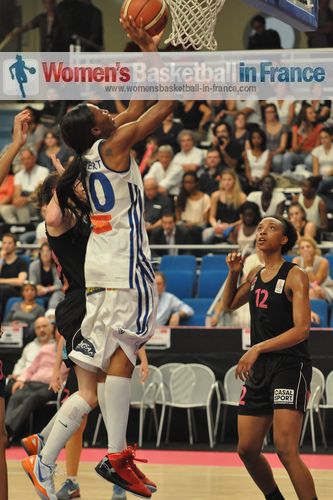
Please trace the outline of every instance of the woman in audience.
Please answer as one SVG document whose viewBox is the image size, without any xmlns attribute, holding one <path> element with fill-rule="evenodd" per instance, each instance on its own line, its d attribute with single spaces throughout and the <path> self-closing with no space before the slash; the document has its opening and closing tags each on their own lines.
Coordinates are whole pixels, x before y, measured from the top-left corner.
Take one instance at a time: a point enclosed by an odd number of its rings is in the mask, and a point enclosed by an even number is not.
<svg viewBox="0 0 333 500">
<path fill-rule="evenodd" d="M 333 302 L 333 281 L 329 275 L 329 261 L 324 257 L 320 257 L 320 251 L 314 239 L 309 237 L 304 236 L 299 239 L 297 243 L 298 245 L 298 252 L 301 256 L 293 258 L 293 262 L 299 265 L 308 275 L 310 285 L 309 290 L 309 295 L 310 299 L 323 299 L 329 302 Z"/>
<path fill-rule="evenodd" d="M 45 311 L 44 307 L 43 307 L 36 302 L 37 290 L 37 286 L 33 283 L 28 281 L 22 285 L 21 293 L 24 300 L 15 302 L 12 306 L 5 319 L 6 322 L 17 322 L 22 323 L 24 334 L 24 342 L 30 341 L 34 335 L 34 321 L 39 317 L 44 315 Z"/>
<path fill-rule="evenodd" d="M 266 104 L 275 104 L 281 124 L 286 126 L 288 129 L 292 124 L 295 117 L 295 103 L 293 100 L 279 99 L 270 99 L 266 101 Z M 276 87 L 277 91 L 279 88 L 283 89 L 283 87 Z"/>
<path fill-rule="evenodd" d="M 332 188 L 333 190 L 333 155 L 332 132 L 330 128 L 323 128 L 320 133 L 320 141 L 321 145 L 316 147 L 312 152 L 313 172 L 313 176 L 322 176 L 322 180 L 318 188 L 318 192 L 323 193 L 329 193 Z"/>
<path fill-rule="evenodd" d="M 191 229 L 196 229 L 201 232 L 203 228 L 208 224 L 209 212 L 211 204 L 210 197 L 199 190 L 199 181 L 195 172 L 189 172 L 184 174 L 181 188 L 176 205 L 176 217 L 178 222 L 182 222 L 185 226 Z"/>
<path fill-rule="evenodd" d="M 276 185 L 276 181 L 272 175 L 268 174 L 262 180 L 260 184 L 260 191 L 255 191 L 251 192 L 248 196 L 248 201 L 254 202 L 259 206 L 262 217 L 274 215 L 283 215 L 284 207 L 286 199 L 284 194 L 275 190 Z"/>
<path fill-rule="evenodd" d="M 301 194 L 295 197 L 293 201 L 298 201 L 305 211 L 307 220 L 314 223 L 318 229 L 326 230 L 328 222 L 327 219 L 327 211 L 326 206 L 324 202 L 317 194 L 318 188 L 322 177 L 313 177 L 313 176 L 303 180 L 301 186 L 302 190 Z"/>
<path fill-rule="evenodd" d="M 37 285 L 37 295 L 44 298 L 48 303 L 48 308 L 53 309 L 64 299 L 64 295 L 62 291 L 62 284 L 57 274 L 56 266 L 52 258 L 52 252 L 47 242 L 42 244 L 39 253 L 39 258 L 31 263 L 29 269 L 29 280 Z"/>
<path fill-rule="evenodd" d="M 261 216 L 259 208 L 257 204 L 249 201 L 246 201 L 239 209 L 241 220 L 241 224 L 240 224 L 234 228 L 231 234 L 231 243 L 238 244 L 239 250 L 242 254 L 250 254 L 254 252 L 255 248 L 256 228 L 259 223 Z"/>
<path fill-rule="evenodd" d="M 244 159 L 246 176 L 250 185 L 253 188 L 258 188 L 261 181 L 270 171 L 272 158 L 270 152 L 267 148 L 267 141 L 266 134 L 260 129 L 256 129 L 251 131 L 249 139 L 250 144 L 250 148 L 245 151 L 242 158 Z"/>
<path fill-rule="evenodd" d="M 325 100 L 315 99 L 313 100 L 303 101 L 303 105 L 307 105 L 307 104 L 312 106 L 316 114 L 317 122 L 319 123 L 323 123 L 329 118 L 331 110 L 331 101 L 329 100 Z M 315 89 L 319 88 L 319 94 L 322 88 L 317 86 L 319 85 L 315 85 L 313 90 L 315 91 Z"/>
<path fill-rule="evenodd" d="M 0 218 L 1 216 L 3 207 L 4 207 L 11 204 L 14 191 L 14 176 L 12 173 L 11 169 L 10 169 L 8 174 L 0 185 Z"/>
<path fill-rule="evenodd" d="M 246 200 L 246 195 L 242 192 L 239 180 L 237 175 L 233 169 L 226 169 L 221 173 L 220 189 L 212 194 L 211 199 L 211 209 L 209 221 L 212 227 L 206 228 L 203 232 L 203 242 L 208 243 L 219 242 L 227 239 L 234 227 L 240 224 L 240 207 Z"/>
<path fill-rule="evenodd" d="M 240 111 L 236 115 L 234 121 L 234 130 L 232 134 L 231 139 L 241 147 L 242 153 L 250 146 L 249 141 L 249 137 L 250 135 L 246 127 L 247 123 L 247 116 L 244 112 Z"/>
<path fill-rule="evenodd" d="M 180 104 L 177 113 L 177 117 L 181 120 L 183 124 L 185 129 L 194 131 L 198 131 L 197 137 L 199 140 L 204 138 L 206 125 L 208 125 L 212 115 L 212 111 L 205 101 L 187 100 Z"/>
<path fill-rule="evenodd" d="M 283 172 L 292 171 L 297 164 L 305 164 L 305 168 L 309 171 L 312 171 L 312 150 L 319 144 L 320 138 L 320 132 L 324 125 L 317 123 L 316 114 L 312 106 L 307 105 L 302 108 L 296 124 L 292 128 L 292 146 L 290 150 L 284 154 L 283 161 Z"/>
<path fill-rule="evenodd" d="M 299 238 L 304 236 L 308 237 L 315 238 L 317 229 L 315 224 L 313 222 L 309 222 L 306 218 L 306 213 L 303 207 L 296 200 L 289 205 L 288 210 L 288 218 L 295 228 L 297 232 Z"/>
<path fill-rule="evenodd" d="M 167 117 L 162 123 L 160 127 L 154 132 L 154 137 L 157 139 L 159 146 L 170 145 L 175 153 L 179 152 L 180 149 L 179 144 L 177 139 L 179 134 L 184 127 L 183 127 L 182 123 L 174 121 L 174 113 L 170 113 Z"/>
<path fill-rule="evenodd" d="M 280 122 L 278 112 L 275 104 L 271 103 L 264 106 L 264 125 L 263 129 L 267 138 L 267 147 L 271 153 L 272 159 L 272 171 L 278 173 L 278 174 L 282 172 L 283 155 L 286 151 L 288 136 L 287 127 Z"/>
<path fill-rule="evenodd" d="M 54 169 L 52 162 L 51 155 L 55 154 L 57 159 L 65 166 L 67 165 L 69 161 L 73 156 L 69 150 L 69 149 L 61 145 L 59 136 L 53 131 L 48 131 L 44 136 L 43 146 L 38 156 L 37 163 L 49 169 L 49 171 L 53 171 Z"/>
</svg>

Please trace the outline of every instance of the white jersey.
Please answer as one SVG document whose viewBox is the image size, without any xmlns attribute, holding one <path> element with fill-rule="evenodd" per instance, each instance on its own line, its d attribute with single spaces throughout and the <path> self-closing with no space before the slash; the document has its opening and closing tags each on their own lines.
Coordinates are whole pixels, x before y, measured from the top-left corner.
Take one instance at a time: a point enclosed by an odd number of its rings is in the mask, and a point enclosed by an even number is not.
<svg viewBox="0 0 333 500">
<path fill-rule="evenodd" d="M 123 172 L 117 172 L 105 166 L 100 155 L 101 140 L 97 140 L 85 155 L 87 175 L 86 181 L 92 212 L 91 218 L 93 229 L 88 242 L 85 265 L 86 287 L 116 288 L 131 289 L 144 287 L 144 281 L 154 282 L 154 273 L 150 261 L 150 249 L 144 221 L 144 196 L 142 178 L 135 160 L 131 158 L 129 162 L 129 168 Z"/>
</svg>

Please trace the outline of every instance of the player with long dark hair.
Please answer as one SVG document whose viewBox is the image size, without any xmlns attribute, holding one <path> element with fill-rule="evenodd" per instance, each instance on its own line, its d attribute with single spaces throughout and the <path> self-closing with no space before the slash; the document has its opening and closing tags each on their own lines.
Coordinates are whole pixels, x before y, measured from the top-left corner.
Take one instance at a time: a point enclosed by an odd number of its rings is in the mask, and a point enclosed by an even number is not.
<svg viewBox="0 0 333 500">
<path fill-rule="evenodd" d="M 301 459 L 299 453 L 299 440 L 311 382 L 312 369 L 308 346 L 310 323 L 309 282 L 306 274 L 297 266 L 284 260 L 282 255 L 289 251 L 296 244 L 297 234 L 290 222 L 279 216 L 263 218 L 257 228 L 256 243 L 263 256 L 265 266 L 254 269 L 244 284 L 237 288 L 238 278 L 243 266 L 241 254 L 230 253 L 227 258 L 229 272 L 223 295 L 223 310 L 232 311 L 249 301 L 251 316 L 251 349 L 241 357 L 235 373 L 245 382 L 239 402 L 238 427 L 239 439 L 238 452 L 249 473 L 266 498 L 270 500 L 280 500 L 284 498 L 274 480 L 271 468 L 261 452 L 265 436 L 273 424 L 274 442 L 277 453 L 289 475 L 298 497 L 303 500 L 316 500 L 315 486 L 310 472 Z"/>
</svg>

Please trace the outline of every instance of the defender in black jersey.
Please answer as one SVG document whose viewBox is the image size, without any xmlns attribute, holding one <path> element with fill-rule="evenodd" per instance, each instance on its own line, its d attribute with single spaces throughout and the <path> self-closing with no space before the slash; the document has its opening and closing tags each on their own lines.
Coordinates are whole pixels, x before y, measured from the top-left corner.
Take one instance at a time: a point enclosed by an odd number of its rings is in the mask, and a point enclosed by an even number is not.
<svg viewBox="0 0 333 500">
<path fill-rule="evenodd" d="M 295 246 L 297 238 L 296 231 L 290 222 L 280 216 L 263 218 L 257 229 L 256 242 L 263 255 L 265 266 L 253 270 L 244 284 L 237 288 L 238 279 L 243 265 L 241 254 L 232 253 L 227 256 L 229 271 L 222 300 L 223 310 L 232 311 L 249 301 L 251 316 L 251 348 L 239 361 L 235 374 L 245 381 L 239 402 L 238 429 L 239 438 L 238 451 L 248 471 L 267 499 L 277 500 L 284 499 L 274 480 L 271 468 L 261 452 L 264 439 L 269 429 L 273 424 L 274 442 L 277 452 L 291 479 L 298 497 L 303 500 L 315 500 L 316 496 L 313 480 L 309 471 L 299 456 L 299 440 L 311 382 L 312 369 L 308 346 L 310 321 L 309 285 L 307 275 L 297 266 L 283 260 L 282 255 Z"/>
</svg>

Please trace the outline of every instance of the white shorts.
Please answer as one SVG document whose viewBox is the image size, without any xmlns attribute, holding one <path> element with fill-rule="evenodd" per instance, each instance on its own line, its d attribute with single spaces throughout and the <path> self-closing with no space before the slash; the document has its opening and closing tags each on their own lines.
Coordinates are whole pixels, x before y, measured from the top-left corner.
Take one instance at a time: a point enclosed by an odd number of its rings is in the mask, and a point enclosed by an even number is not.
<svg viewBox="0 0 333 500">
<path fill-rule="evenodd" d="M 94 372 L 101 368 L 106 373 L 109 367 L 110 359 L 118 347 L 122 349 L 132 364 L 136 364 L 137 351 L 153 336 L 155 330 L 158 296 L 155 283 L 145 282 L 137 289 L 101 289 L 100 291 L 86 294 L 86 315 L 82 323 L 81 332 L 84 339 L 70 352 L 69 357 L 76 364 L 86 369 Z"/>
</svg>

